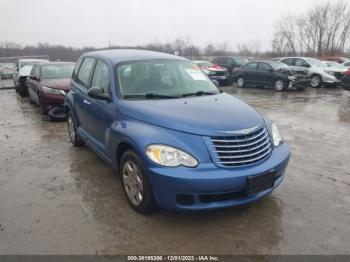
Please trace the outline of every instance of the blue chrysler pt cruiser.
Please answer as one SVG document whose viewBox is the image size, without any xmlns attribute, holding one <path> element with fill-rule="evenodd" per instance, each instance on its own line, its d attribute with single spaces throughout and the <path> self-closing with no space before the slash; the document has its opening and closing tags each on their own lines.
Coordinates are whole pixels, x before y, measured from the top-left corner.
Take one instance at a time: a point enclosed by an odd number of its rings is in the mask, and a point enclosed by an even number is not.
<svg viewBox="0 0 350 262">
<path fill-rule="evenodd" d="M 140 213 L 149 213 L 158 207 L 177 210 L 201 210 L 228 207 L 250 203 L 268 194 L 282 182 L 290 154 L 290 146 L 283 140 L 276 125 L 270 120 L 262 116 L 251 107 L 229 94 L 220 92 L 207 76 L 192 62 L 184 58 L 162 53 L 138 50 L 104 50 L 84 54 L 78 61 L 72 76 L 71 91 L 66 95 L 65 108 L 68 118 L 68 129 L 71 141 L 74 146 L 88 145 L 120 174 L 124 191 L 130 206 Z"/>
</svg>

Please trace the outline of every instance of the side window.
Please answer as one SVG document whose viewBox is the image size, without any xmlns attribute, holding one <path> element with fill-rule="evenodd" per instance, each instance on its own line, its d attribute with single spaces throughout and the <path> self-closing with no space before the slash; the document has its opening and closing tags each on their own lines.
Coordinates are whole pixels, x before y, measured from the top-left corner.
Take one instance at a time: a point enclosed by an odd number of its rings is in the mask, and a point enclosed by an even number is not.
<svg viewBox="0 0 350 262">
<path fill-rule="evenodd" d="M 280 61 L 290 66 L 293 66 L 294 64 L 294 60 L 296 59 L 290 58 L 285 58 L 287 59 L 282 59 L 284 60 Z"/>
<path fill-rule="evenodd" d="M 265 63 L 259 63 L 258 68 L 258 70 L 263 71 L 271 71 L 272 69 L 273 68 L 269 65 Z"/>
<path fill-rule="evenodd" d="M 246 64 L 244 67 L 245 69 L 250 70 L 257 70 L 257 63 L 248 63 L 250 64 Z"/>
<path fill-rule="evenodd" d="M 310 67 L 308 63 L 302 59 L 296 59 L 295 62 L 295 66 L 304 67 Z"/>
<path fill-rule="evenodd" d="M 34 74 L 37 78 L 38 80 L 40 77 L 40 67 L 41 66 L 37 65 L 36 64 Z"/>
<path fill-rule="evenodd" d="M 79 59 L 75 67 L 72 75 L 72 78 L 75 82 L 77 79 L 77 77 L 79 69 L 83 60 L 84 59 Z"/>
<path fill-rule="evenodd" d="M 103 62 L 102 61 L 98 61 L 95 68 L 93 77 L 92 82 L 92 87 L 98 87 L 103 88 L 105 93 L 109 92 L 110 82 L 109 72 L 108 69 L 107 65 Z"/>
<path fill-rule="evenodd" d="M 227 62 L 226 64 L 230 66 L 235 66 L 235 63 L 233 59 L 229 58 L 228 57 Z"/>
<path fill-rule="evenodd" d="M 85 58 L 84 61 L 83 61 L 78 73 L 77 80 L 79 83 L 83 85 L 87 88 L 89 88 L 91 72 L 95 63 L 95 59 L 93 58 Z"/>
<path fill-rule="evenodd" d="M 37 67 L 37 65 L 33 65 L 33 66 L 30 73 L 31 76 L 35 75 L 35 71 Z"/>
</svg>

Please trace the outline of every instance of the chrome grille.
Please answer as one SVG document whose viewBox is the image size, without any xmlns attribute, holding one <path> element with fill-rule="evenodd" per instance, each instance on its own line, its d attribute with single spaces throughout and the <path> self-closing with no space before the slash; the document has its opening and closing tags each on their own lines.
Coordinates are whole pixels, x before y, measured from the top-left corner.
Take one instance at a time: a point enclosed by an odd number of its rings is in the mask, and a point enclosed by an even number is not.
<svg viewBox="0 0 350 262">
<path fill-rule="evenodd" d="M 237 167 L 241 166 L 250 165 L 259 162 L 268 157 L 272 149 L 271 139 L 267 130 L 265 127 L 261 127 L 251 133 L 231 136 L 232 135 L 226 136 L 209 137 L 205 140 L 208 145 L 213 159 L 216 164 L 220 166 Z"/>
</svg>

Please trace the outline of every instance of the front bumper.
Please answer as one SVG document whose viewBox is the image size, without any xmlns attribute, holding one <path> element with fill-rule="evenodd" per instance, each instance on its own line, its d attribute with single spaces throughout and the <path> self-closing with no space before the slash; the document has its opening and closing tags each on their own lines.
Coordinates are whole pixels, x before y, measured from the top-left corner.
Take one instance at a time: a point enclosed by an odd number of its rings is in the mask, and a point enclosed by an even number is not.
<svg viewBox="0 0 350 262">
<path fill-rule="evenodd" d="M 270 156 L 263 162 L 253 166 L 237 168 L 219 168 L 212 163 L 201 163 L 195 168 L 190 168 L 180 167 L 174 168 L 154 167 L 148 168 L 147 172 L 152 184 L 155 199 L 158 205 L 164 209 L 181 210 L 203 210 L 230 207 L 250 203 L 255 201 L 270 193 L 281 183 L 284 178 L 284 171 L 289 161 L 290 153 L 290 146 L 286 143 L 284 143 L 273 150 Z M 273 187 L 255 194 L 247 195 L 243 193 L 246 185 L 247 177 L 250 176 L 264 174 L 273 171 L 277 174 Z"/>
<path fill-rule="evenodd" d="M 42 99 L 41 101 L 43 108 L 44 114 L 50 113 L 49 112 L 50 110 L 56 107 L 63 107 L 65 98 L 66 97 L 62 95 L 58 95 L 45 93 L 42 95 Z"/>
<path fill-rule="evenodd" d="M 322 78 L 323 82 L 324 85 L 331 86 L 336 86 L 340 85 L 340 80 L 333 76 L 330 77 L 326 76 Z"/>
<path fill-rule="evenodd" d="M 309 86 L 310 84 L 310 80 L 305 78 L 303 79 L 296 80 L 294 81 L 290 81 L 289 84 L 289 88 L 305 88 Z"/>
</svg>

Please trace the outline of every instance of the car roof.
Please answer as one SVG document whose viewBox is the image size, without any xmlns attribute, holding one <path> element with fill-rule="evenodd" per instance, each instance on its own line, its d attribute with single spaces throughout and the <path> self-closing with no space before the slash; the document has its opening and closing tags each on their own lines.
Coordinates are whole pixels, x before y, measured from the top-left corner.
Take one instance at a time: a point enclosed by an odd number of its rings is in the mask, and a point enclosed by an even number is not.
<svg viewBox="0 0 350 262">
<path fill-rule="evenodd" d="M 189 61 L 182 57 L 160 52 L 142 50 L 134 49 L 113 49 L 111 50 L 104 50 L 89 52 L 83 55 L 83 57 L 93 57 L 111 61 L 114 65 L 123 62 L 129 61 L 152 60 L 184 60 Z"/>
<path fill-rule="evenodd" d="M 23 62 L 30 61 L 45 61 L 45 62 L 50 60 L 44 59 L 19 59 L 19 61 L 25 61 Z"/>
</svg>

